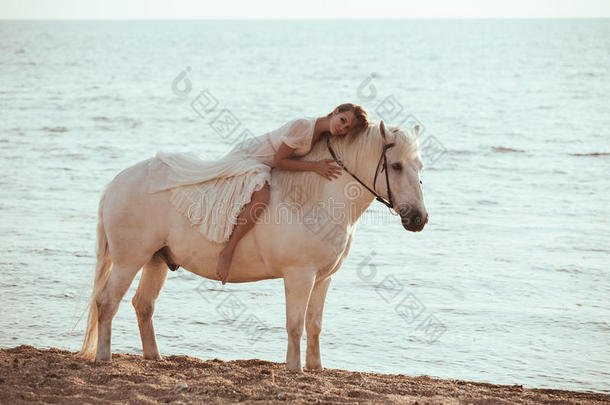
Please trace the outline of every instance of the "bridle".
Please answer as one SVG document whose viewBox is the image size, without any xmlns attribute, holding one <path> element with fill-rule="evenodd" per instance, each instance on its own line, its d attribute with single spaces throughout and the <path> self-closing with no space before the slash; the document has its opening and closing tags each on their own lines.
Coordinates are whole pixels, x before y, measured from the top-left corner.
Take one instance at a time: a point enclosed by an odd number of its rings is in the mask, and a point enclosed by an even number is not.
<svg viewBox="0 0 610 405">
<path fill-rule="evenodd" d="M 381 134 L 384 141 L 383 149 L 377 165 L 373 184 L 373 188 L 371 188 L 364 183 L 343 164 L 337 157 L 330 144 L 330 134 L 326 137 L 328 149 L 332 157 L 339 166 L 353 177 L 358 182 L 369 191 L 376 196 L 376 200 L 382 203 L 392 210 L 393 208 L 393 203 L 392 194 L 389 182 L 389 176 L 388 172 L 386 151 L 391 147 L 395 146 L 395 142 L 389 143 L 385 143 L 385 127 L 382 121 L 380 127 Z M 376 180 L 379 173 L 379 169 L 382 164 L 382 171 L 385 171 L 385 176 L 388 195 L 388 200 L 386 200 L 377 193 L 374 189 L 376 184 Z"/>
</svg>

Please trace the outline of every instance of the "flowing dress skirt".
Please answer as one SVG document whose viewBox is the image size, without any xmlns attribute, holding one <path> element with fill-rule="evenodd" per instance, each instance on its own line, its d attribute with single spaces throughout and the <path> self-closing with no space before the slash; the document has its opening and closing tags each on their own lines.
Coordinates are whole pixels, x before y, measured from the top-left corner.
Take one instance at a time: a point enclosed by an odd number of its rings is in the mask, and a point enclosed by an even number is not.
<svg viewBox="0 0 610 405">
<path fill-rule="evenodd" d="M 192 225 L 198 226 L 201 233 L 211 241 L 222 243 L 229 239 L 243 206 L 250 202 L 253 192 L 261 189 L 270 180 L 271 165 L 275 151 L 268 137 L 260 136 L 237 145 L 225 156 L 217 160 L 204 160 L 192 153 L 169 153 L 159 152 L 149 161 L 149 182 L 148 193 L 154 193 L 170 190 L 170 202 L 180 213 L 188 218 Z"/>
</svg>

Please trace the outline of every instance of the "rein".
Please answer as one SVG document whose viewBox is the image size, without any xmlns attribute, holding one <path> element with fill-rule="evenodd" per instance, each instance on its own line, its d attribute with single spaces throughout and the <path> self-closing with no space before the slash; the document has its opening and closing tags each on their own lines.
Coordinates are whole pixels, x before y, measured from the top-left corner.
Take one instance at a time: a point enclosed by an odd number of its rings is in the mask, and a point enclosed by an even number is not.
<svg viewBox="0 0 610 405">
<path fill-rule="evenodd" d="M 376 200 L 382 203 L 392 210 L 393 206 L 392 194 L 389 182 L 389 177 L 388 173 L 386 151 L 395 145 L 395 143 L 384 144 L 383 149 L 378 162 L 374 178 L 373 188 L 369 187 L 347 168 L 337 157 L 330 144 L 330 133 L 326 137 L 328 149 L 332 157 L 339 166 L 353 177 L 358 182 L 376 197 Z M 388 193 L 388 201 L 387 201 L 377 193 L 374 189 L 380 165 L 382 164 L 382 159 L 383 161 L 382 171 L 385 170 L 385 176 Z"/>
</svg>

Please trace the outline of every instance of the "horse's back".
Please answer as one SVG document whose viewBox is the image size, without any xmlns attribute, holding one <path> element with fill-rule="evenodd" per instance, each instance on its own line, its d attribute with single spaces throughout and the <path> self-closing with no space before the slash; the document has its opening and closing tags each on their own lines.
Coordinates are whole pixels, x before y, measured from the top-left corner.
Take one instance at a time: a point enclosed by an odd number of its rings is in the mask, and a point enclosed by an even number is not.
<svg viewBox="0 0 610 405">
<path fill-rule="evenodd" d="M 168 245 L 167 253 L 174 262 L 203 277 L 214 278 L 217 256 L 223 245 L 208 240 L 186 218 L 173 208 L 169 198 L 170 191 L 149 193 L 149 171 L 152 158 L 137 163 L 121 171 L 108 185 L 104 207 L 104 224 L 112 250 L 128 254 L 135 249 L 153 252 Z M 304 220 L 303 206 L 286 204 L 286 193 L 272 188 L 272 197 L 263 220 L 247 233 L 237 246 L 229 278 L 229 282 L 243 282 L 280 277 L 287 268 L 315 267 L 319 269 L 333 267 L 342 253 L 331 249 L 325 235 L 316 233 L 317 229 L 307 226 Z"/>
</svg>

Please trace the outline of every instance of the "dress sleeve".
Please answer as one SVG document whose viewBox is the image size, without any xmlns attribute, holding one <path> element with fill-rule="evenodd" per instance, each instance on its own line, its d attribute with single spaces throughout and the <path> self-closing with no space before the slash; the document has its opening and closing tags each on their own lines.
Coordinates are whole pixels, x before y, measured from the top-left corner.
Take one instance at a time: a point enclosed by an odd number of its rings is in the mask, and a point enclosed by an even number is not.
<svg viewBox="0 0 610 405">
<path fill-rule="evenodd" d="M 309 146 L 307 142 L 310 142 L 310 137 L 312 130 L 310 121 L 306 119 L 297 119 L 292 121 L 285 125 L 285 129 L 280 137 L 280 140 L 285 143 L 292 148 L 298 148 L 302 146 Z"/>
</svg>

